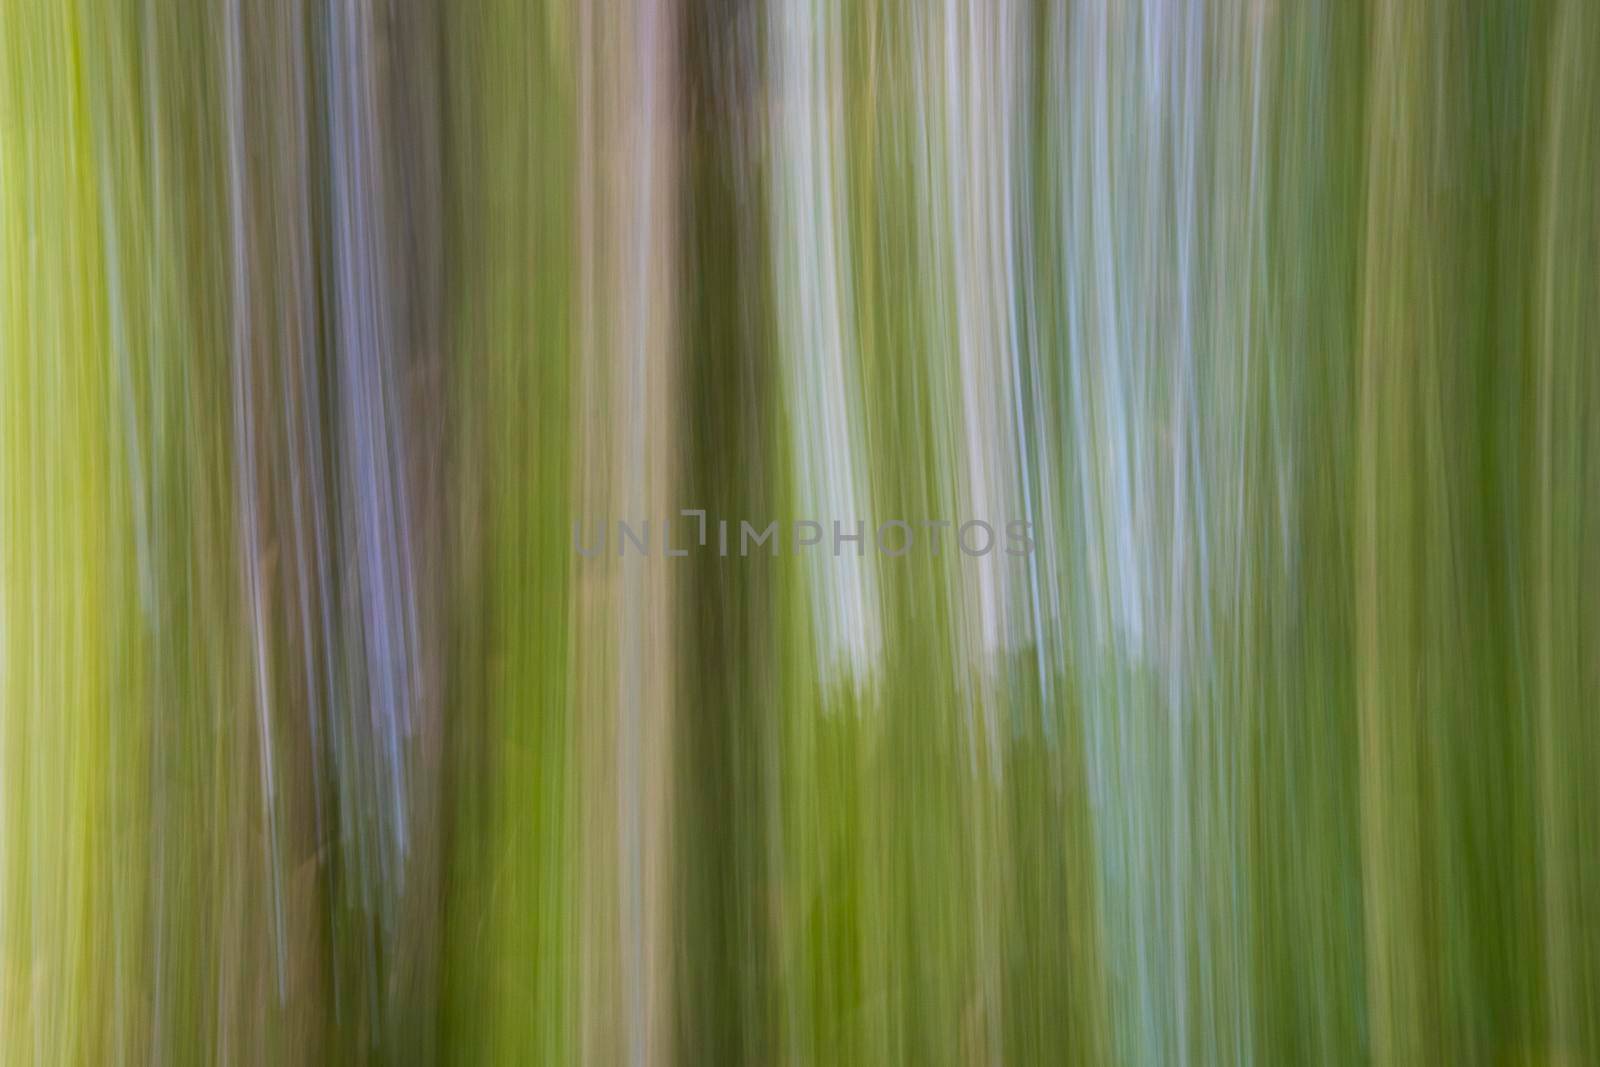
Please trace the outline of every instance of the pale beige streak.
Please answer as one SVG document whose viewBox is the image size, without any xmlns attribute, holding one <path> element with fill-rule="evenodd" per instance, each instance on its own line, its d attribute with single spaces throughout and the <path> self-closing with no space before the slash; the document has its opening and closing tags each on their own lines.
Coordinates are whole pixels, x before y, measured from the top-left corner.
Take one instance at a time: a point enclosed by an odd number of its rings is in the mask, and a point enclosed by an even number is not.
<svg viewBox="0 0 1600 1067">
<path fill-rule="evenodd" d="M 674 64 L 678 12 L 671 0 L 637 0 L 614 5 L 581 5 L 577 14 L 578 110 L 577 251 L 580 275 L 576 424 L 582 427 L 575 492 L 576 515 L 610 525 L 605 552 L 595 560 L 574 559 L 577 622 L 572 667 L 581 775 L 581 1049 L 585 1062 L 656 1063 L 669 1058 L 671 744 L 675 595 L 671 565 L 662 552 L 662 523 L 686 504 L 675 498 L 678 462 L 673 425 L 678 405 L 678 347 L 675 340 L 679 117 Z M 616 523 L 650 522 L 651 554 L 616 557 Z M 679 519 L 673 543 L 685 544 L 688 526 Z"/>
</svg>

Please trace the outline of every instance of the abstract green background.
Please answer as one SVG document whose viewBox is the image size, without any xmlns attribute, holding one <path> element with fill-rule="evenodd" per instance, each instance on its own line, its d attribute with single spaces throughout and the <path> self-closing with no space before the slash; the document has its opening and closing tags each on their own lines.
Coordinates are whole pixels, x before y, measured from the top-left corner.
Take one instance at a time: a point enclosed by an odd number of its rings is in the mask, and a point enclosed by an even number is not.
<svg viewBox="0 0 1600 1067">
<path fill-rule="evenodd" d="M 1569 0 L 0 0 L 0 1063 L 1600 1064 L 1600 125 L 1600 4 Z M 749 520 L 1027 519 L 1031 555 L 910 552 L 578 556 L 572 524 L 667 518 L 686 508 Z"/>
</svg>

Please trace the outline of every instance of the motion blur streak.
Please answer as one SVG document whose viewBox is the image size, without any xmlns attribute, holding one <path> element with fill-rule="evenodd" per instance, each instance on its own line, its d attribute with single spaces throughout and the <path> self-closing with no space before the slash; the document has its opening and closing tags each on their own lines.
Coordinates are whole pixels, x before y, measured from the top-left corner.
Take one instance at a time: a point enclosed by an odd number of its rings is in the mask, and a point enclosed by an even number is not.
<svg viewBox="0 0 1600 1067">
<path fill-rule="evenodd" d="M 673 1063 L 1600 1064 L 1600 490 L 1600 5 L 1577 0 L 0 0 L 0 1064 L 283 1063 Z M 1033 552 L 961 552 L 967 519 L 1031 522 Z M 570 538 L 619 519 L 650 547 L 580 556 Z M 744 518 L 777 519 L 782 549 L 741 551 Z M 874 522 L 912 520 L 913 552 L 882 553 Z M 803 517 L 823 520 L 815 550 L 790 541 Z"/>
</svg>

